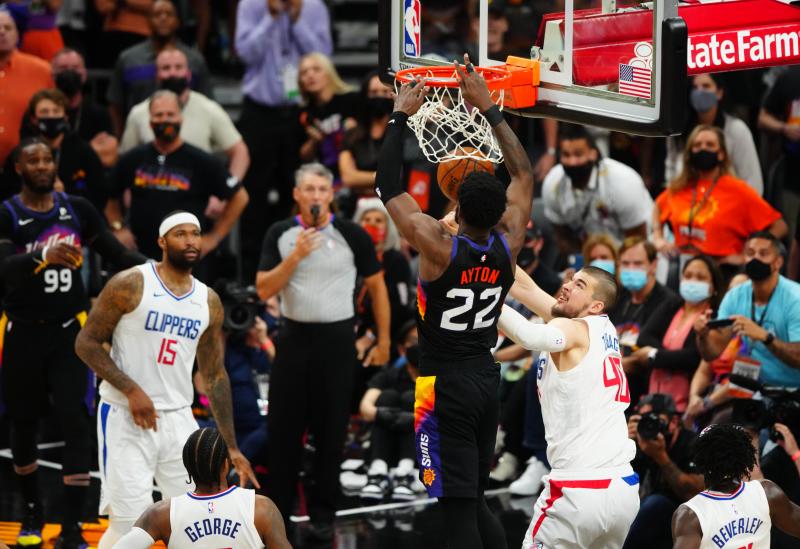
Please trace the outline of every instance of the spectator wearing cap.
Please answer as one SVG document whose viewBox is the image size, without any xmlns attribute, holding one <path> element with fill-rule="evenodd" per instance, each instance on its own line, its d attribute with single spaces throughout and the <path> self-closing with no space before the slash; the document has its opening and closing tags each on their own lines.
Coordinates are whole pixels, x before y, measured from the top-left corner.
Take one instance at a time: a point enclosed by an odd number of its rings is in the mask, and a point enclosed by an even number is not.
<svg viewBox="0 0 800 549">
<path fill-rule="evenodd" d="M 704 488 L 703 477 L 695 471 L 691 458 L 693 444 L 697 434 L 681 426 L 673 399 L 669 395 L 657 393 L 647 395 L 642 398 L 628 422 L 629 437 L 637 442 L 637 456 L 631 464 L 640 479 L 640 509 L 632 524 L 623 549 L 639 549 L 645 547 L 672 547 L 670 528 L 672 514 L 681 503 L 691 498 Z"/>
<path fill-rule="evenodd" d="M 332 42 L 328 9 L 322 0 L 241 0 L 238 5 L 235 44 L 236 52 L 245 65 L 245 73 L 242 87 L 244 102 L 238 125 L 251 154 L 252 162 L 244 183 L 253 200 L 242 217 L 243 251 L 246 273 L 252 275 L 256 269 L 253 258 L 257 258 L 261 242 L 271 220 L 282 218 L 287 215 L 292 205 L 292 176 L 299 164 L 299 152 L 304 138 L 299 116 L 298 70 L 300 58 L 308 53 L 317 52 L 327 55 L 332 54 Z"/>
<path fill-rule="evenodd" d="M 273 224 L 266 233 L 256 284 L 259 295 L 263 300 L 277 294 L 281 300 L 281 313 L 284 323 L 276 343 L 276 356 L 270 380 L 268 425 L 269 437 L 282 442 L 268 447 L 269 494 L 286 520 L 292 514 L 306 428 L 313 434 L 316 448 L 313 477 L 315 488 L 309 497 L 310 535 L 316 539 L 330 540 L 339 487 L 339 466 L 350 412 L 355 359 L 355 312 L 353 296 L 357 277 L 361 277 L 371 300 L 376 329 L 376 344 L 366 355 L 363 365 L 382 365 L 388 361 L 390 349 L 390 310 L 388 294 L 373 243 L 367 233 L 358 225 L 333 215 L 330 209 L 333 198 L 333 174 L 321 164 L 307 164 L 298 169 L 294 193 L 298 215 Z"/>
<path fill-rule="evenodd" d="M 590 234 L 607 233 L 619 242 L 630 236 L 647 237 L 652 205 L 652 200 L 641 177 L 631 168 L 617 161 L 602 157 L 593 137 L 583 126 L 561 124 L 559 140 L 560 162 L 546 176 L 543 184 L 542 195 L 546 216 L 553 226 L 559 248 L 564 255 L 580 252 L 584 241 Z"/>
<path fill-rule="evenodd" d="M 758 373 L 760 381 L 765 384 L 800 388 L 800 284 L 783 277 L 779 272 L 784 262 L 779 241 L 771 232 L 761 231 L 750 235 L 744 245 L 745 271 L 751 280 L 730 290 L 723 299 L 718 312 L 718 319 L 733 319 L 733 326 L 710 328 L 708 324 L 712 314 L 710 309 L 695 322 L 701 356 L 708 361 L 716 360 L 734 338 L 738 340 L 737 362 L 749 364 L 749 372 L 739 372 L 734 362 L 733 373 Z"/>
<path fill-rule="evenodd" d="M 38 90 L 52 86 L 52 82 L 49 65 L 44 61 L 32 55 L 20 52 L 17 48 L 19 37 L 16 24 L 9 11 L 0 5 L 0 106 L 0 165 L 4 164 L 9 155 L 19 142 L 19 138 L 21 122 L 31 96 Z"/>
<path fill-rule="evenodd" d="M 175 6 L 171 0 L 156 0 L 145 10 L 149 39 L 143 40 L 139 39 L 135 44 L 121 52 L 116 62 L 107 93 L 110 112 L 116 135 L 121 137 L 126 116 L 133 106 L 147 99 L 158 88 L 155 62 L 158 53 L 166 49 L 180 49 L 186 56 L 191 74 L 190 87 L 207 96 L 211 96 L 210 76 L 204 59 L 201 54 L 178 39 L 177 32 L 180 27 L 180 23 Z M 147 4 L 151 1 L 138 0 Z"/>
<path fill-rule="evenodd" d="M 228 171 L 238 181 L 242 181 L 249 167 L 250 159 L 247 147 L 229 116 L 217 102 L 190 88 L 192 77 L 187 56 L 182 50 L 173 48 L 163 50 L 156 56 L 156 76 L 158 87 L 174 92 L 180 98 L 184 121 L 181 127 L 181 138 L 186 142 L 208 153 L 224 153 L 228 160 Z M 148 100 L 144 100 L 133 107 L 128 116 L 120 146 L 121 152 L 126 152 L 138 146 L 152 141 L 155 137 L 150 122 Z"/>
<path fill-rule="evenodd" d="M 56 86 L 67 98 L 69 102 L 67 112 L 71 131 L 84 141 L 88 143 L 97 154 L 105 167 L 112 167 L 117 161 L 119 142 L 113 134 L 113 128 L 107 109 L 99 107 L 85 92 L 85 86 L 87 79 L 87 73 L 84 58 L 79 52 L 70 48 L 63 48 L 52 57 L 51 65 L 53 78 Z"/>
<path fill-rule="evenodd" d="M 203 233 L 200 255 L 205 256 L 217 247 L 230 231 L 248 201 L 247 192 L 230 176 L 222 163 L 215 157 L 183 141 L 179 133 L 183 120 L 179 98 L 170 90 L 158 90 L 149 101 L 150 123 L 155 135 L 155 139 L 122 155 L 113 172 L 111 194 L 106 211 L 108 222 L 118 239 L 129 248 L 137 248 L 150 258 L 157 258 L 161 252 L 156 243 L 159 222 L 166 214 L 177 209 L 188 211 L 201 219 L 211 196 L 227 201 L 226 207 L 210 229 Z M 129 227 L 124 224 L 121 195 L 129 189 L 132 195 L 128 215 Z"/>
</svg>

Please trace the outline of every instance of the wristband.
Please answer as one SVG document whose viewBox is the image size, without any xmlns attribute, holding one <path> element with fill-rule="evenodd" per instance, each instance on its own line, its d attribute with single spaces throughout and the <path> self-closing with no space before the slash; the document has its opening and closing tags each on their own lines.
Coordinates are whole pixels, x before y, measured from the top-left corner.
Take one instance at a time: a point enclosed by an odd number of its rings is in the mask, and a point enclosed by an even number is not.
<svg viewBox="0 0 800 549">
<path fill-rule="evenodd" d="M 546 152 L 548 155 L 555 156 L 557 151 L 555 147 L 548 147 L 546 151 Z"/>
<path fill-rule="evenodd" d="M 791 458 L 792 462 L 797 462 L 800 458 L 800 450 L 799 450 L 792 454 Z"/>
<path fill-rule="evenodd" d="M 703 399 L 703 406 L 704 410 L 708 410 L 712 408 L 713 408 L 714 405 L 710 398 L 710 396 L 705 396 Z"/>
<path fill-rule="evenodd" d="M 504 118 L 502 113 L 497 105 L 492 105 L 491 107 L 481 113 L 493 129 L 495 127 L 504 121 Z"/>
<path fill-rule="evenodd" d="M 261 346 L 261 350 L 266 351 L 271 350 L 269 349 L 274 349 L 274 345 L 271 340 L 267 339 Z"/>
<path fill-rule="evenodd" d="M 405 125 L 410 115 L 402 111 L 394 111 L 390 116 L 387 126 L 390 125 L 396 125 L 401 126 Z"/>
</svg>

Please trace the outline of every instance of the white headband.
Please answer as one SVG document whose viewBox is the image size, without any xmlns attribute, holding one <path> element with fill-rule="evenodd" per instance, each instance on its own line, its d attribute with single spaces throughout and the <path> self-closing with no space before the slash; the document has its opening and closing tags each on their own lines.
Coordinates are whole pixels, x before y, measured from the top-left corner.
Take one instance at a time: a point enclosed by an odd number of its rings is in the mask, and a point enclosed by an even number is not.
<svg viewBox="0 0 800 549">
<path fill-rule="evenodd" d="M 162 237 L 176 226 L 183 224 L 190 224 L 195 225 L 198 229 L 202 229 L 200 223 L 196 216 L 187 212 L 179 212 L 164 219 L 160 225 L 159 230 L 159 236 Z"/>
</svg>

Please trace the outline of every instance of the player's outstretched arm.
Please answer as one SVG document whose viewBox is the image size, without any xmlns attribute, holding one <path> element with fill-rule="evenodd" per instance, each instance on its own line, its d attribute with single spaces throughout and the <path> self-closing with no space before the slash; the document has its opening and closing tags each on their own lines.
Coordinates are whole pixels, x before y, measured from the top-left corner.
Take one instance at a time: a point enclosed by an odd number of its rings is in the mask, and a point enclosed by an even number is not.
<svg viewBox="0 0 800 549">
<path fill-rule="evenodd" d="M 401 183 L 403 142 L 407 119 L 416 113 L 425 100 L 426 90 L 424 81 L 415 81 L 401 86 L 395 102 L 394 111 L 390 117 L 379 156 L 375 182 L 375 191 L 386 207 L 400 234 L 419 252 L 432 259 L 441 254 L 448 255 L 452 244 L 449 237 L 437 220 L 423 213 L 414 199 L 404 191 Z"/>
<path fill-rule="evenodd" d="M 552 318 L 552 308 L 556 303 L 556 299 L 552 296 L 548 294 L 537 285 L 524 269 L 518 268 L 515 271 L 515 280 L 510 291 L 510 295 L 529 309 L 546 322 L 549 322 Z"/>
<path fill-rule="evenodd" d="M 685 505 L 680 505 L 673 515 L 672 522 L 673 549 L 699 549 L 702 541 L 702 530 L 698 519 L 696 515 L 690 508 Z"/>
<path fill-rule="evenodd" d="M 260 535 L 263 542 L 268 549 L 293 549 L 286 536 L 284 522 L 280 512 L 272 501 L 262 495 L 257 495 L 255 503 L 255 526 Z"/>
<path fill-rule="evenodd" d="M 129 269 L 114 276 L 105 286 L 91 310 L 85 324 L 76 339 L 75 346 L 76 355 L 100 377 L 122 393 L 128 398 L 129 408 L 135 424 L 144 429 L 157 429 L 156 419 L 157 415 L 152 402 L 137 383 L 120 369 L 111 358 L 103 345 L 110 343 L 114 330 L 122 316 L 134 310 L 141 300 L 143 288 L 143 276 L 137 269 Z"/>
<path fill-rule="evenodd" d="M 507 305 L 503 305 L 502 311 L 499 320 L 498 327 L 513 341 L 532 351 L 545 351 L 553 353 L 565 351 L 581 344 L 585 335 L 576 323 L 567 319 L 557 318 L 545 324 L 536 324 L 529 321 L 516 311 Z"/>
<path fill-rule="evenodd" d="M 770 514 L 773 525 L 787 534 L 800 539 L 800 507 L 791 501 L 781 489 L 771 481 L 765 479 L 760 481 L 764 489 L 767 497 L 770 509 Z"/>
<path fill-rule="evenodd" d="M 224 336 L 222 332 L 222 326 L 224 318 L 224 309 L 217 294 L 208 288 L 209 326 L 202 335 L 198 344 L 196 356 L 200 373 L 203 377 L 213 414 L 219 430 L 228 447 L 231 461 L 240 479 L 241 486 L 245 487 L 249 481 L 259 489 L 259 484 L 249 462 L 239 449 L 236 440 L 233 418 L 230 382 L 224 366 Z"/>
<path fill-rule="evenodd" d="M 128 533 L 116 542 L 115 549 L 148 549 L 157 541 L 162 541 L 168 545 L 171 532 L 171 528 L 169 519 L 170 511 L 170 500 L 166 499 L 153 504 L 142 514 Z"/>
<path fill-rule="evenodd" d="M 480 73 L 476 72 L 466 53 L 464 59 L 466 72 L 455 62 L 455 67 L 464 99 L 484 114 L 491 125 L 503 153 L 505 165 L 511 177 L 511 181 L 507 191 L 507 206 L 506 211 L 500 223 L 509 236 L 509 244 L 515 259 L 524 243 L 526 226 L 530 218 L 534 189 L 533 170 L 527 153 L 493 101 L 484 78 Z"/>
</svg>

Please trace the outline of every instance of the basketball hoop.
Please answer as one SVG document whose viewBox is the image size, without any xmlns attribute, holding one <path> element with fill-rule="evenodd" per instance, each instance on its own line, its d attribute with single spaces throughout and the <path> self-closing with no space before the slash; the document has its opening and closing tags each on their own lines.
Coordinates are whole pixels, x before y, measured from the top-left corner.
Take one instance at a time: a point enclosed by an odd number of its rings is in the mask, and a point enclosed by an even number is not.
<svg viewBox="0 0 800 549">
<path fill-rule="evenodd" d="M 501 163 L 504 157 L 490 125 L 478 109 L 463 100 L 456 69 L 452 66 L 418 67 L 398 71 L 396 75 L 396 85 L 424 79 L 430 90 L 418 112 L 409 118 L 408 123 L 418 140 L 423 153 L 431 163 L 440 163 L 451 160 L 464 159 L 488 160 L 494 163 Z M 474 67 L 485 79 L 493 100 L 502 111 L 511 76 L 505 67 Z"/>
</svg>

